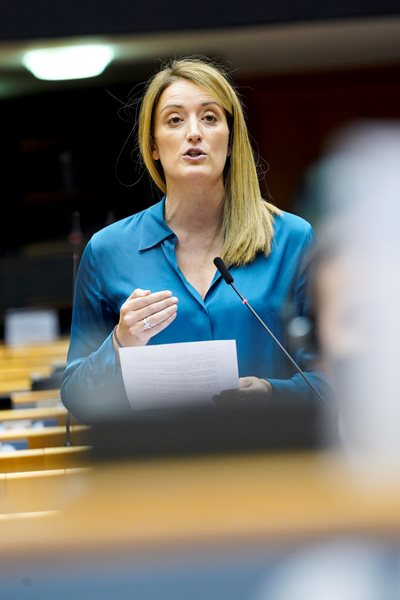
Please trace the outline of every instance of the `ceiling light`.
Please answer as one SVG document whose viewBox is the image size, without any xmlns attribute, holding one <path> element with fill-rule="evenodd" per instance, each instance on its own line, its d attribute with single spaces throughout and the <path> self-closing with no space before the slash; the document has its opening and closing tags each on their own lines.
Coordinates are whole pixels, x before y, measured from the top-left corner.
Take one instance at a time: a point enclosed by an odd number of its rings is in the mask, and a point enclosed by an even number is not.
<svg viewBox="0 0 400 600">
<path fill-rule="evenodd" d="M 114 55 L 113 50 L 110 46 L 102 45 L 83 45 L 79 46 L 73 46 L 33 50 L 26 52 L 22 60 L 24 65 L 36 78 L 44 80 L 67 80 L 94 77 L 102 73 L 112 60 Z"/>
</svg>

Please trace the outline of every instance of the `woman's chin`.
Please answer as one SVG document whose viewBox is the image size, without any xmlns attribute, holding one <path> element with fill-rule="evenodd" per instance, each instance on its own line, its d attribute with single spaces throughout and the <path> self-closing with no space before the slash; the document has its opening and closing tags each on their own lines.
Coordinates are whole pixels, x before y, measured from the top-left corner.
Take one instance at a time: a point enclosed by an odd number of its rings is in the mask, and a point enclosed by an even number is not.
<svg viewBox="0 0 400 600">
<path fill-rule="evenodd" d="M 168 179 L 176 184 L 186 185 L 189 183 L 193 185 L 200 184 L 198 185 L 213 186 L 220 181 L 223 186 L 223 173 L 216 173 L 207 169 L 203 168 L 199 165 L 189 166 L 177 176 L 171 178 L 167 178 L 167 189 L 168 187 Z"/>
</svg>

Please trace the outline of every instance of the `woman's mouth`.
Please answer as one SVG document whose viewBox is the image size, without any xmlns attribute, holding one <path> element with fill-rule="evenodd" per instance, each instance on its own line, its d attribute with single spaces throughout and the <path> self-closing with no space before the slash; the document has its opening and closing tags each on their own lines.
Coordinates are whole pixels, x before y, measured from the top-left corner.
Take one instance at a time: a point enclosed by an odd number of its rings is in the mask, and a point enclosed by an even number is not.
<svg viewBox="0 0 400 600">
<path fill-rule="evenodd" d="M 183 158 L 187 159 L 191 161 L 195 161 L 203 159 L 207 155 L 200 149 L 194 148 L 190 148 L 183 154 Z"/>
</svg>

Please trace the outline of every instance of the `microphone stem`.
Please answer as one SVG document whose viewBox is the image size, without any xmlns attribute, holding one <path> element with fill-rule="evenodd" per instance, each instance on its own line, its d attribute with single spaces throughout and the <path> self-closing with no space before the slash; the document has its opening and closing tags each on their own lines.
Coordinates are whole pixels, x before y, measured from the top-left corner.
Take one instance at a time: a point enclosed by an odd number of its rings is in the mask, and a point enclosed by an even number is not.
<svg viewBox="0 0 400 600">
<path fill-rule="evenodd" d="M 80 226 L 80 215 L 77 210 L 72 216 L 72 229 L 69 240 L 72 245 L 72 305 L 73 303 L 75 286 L 80 254 L 80 246 L 82 242 L 82 234 Z M 67 448 L 73 446 L 71 434 L 71 413 L 67 411 L 66 419 L 65 438 L 64 444 Z"/>
<path fill-rule="evenodd" d="M 261 318 L 258 314 L 252 307 L 249 303 L 247 299 L 244 298 L 234 285 L 233 283 L 230 283 L 231 287 L 236 293 L 242 301 L 242 302 L 250 311 L 263 327 L 266 330 L 286 356 L 291 363 L 318 397 L 325 403 L 327 403 L 325 399 L 302 370 L 296 362 Z"/>
<path fill-rule="evenodd" d="M 65 439 L 64 446 L 69 447 L 73 446 L 72 441 L 70 428 L 71 420 L 71 415 L 69 411 L 68 411 L 66 415 L 66 424 Z"/>
</svg>

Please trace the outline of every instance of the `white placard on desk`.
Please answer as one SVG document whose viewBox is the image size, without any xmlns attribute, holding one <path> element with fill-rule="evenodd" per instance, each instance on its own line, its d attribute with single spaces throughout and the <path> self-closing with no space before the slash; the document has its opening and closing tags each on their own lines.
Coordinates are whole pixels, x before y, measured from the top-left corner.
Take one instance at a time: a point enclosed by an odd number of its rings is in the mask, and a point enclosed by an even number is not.
<svg viewBox="0 0 400 600">
<path fill-rule="evenodd" d="M 190 342 L 160 345 L 154 345 L 120 349 L 121 364 L 125 387 L 129 401 L 133 409 L 142 409 L 156 407 L 161 408 L 212 402 L 212 397 L 227 389 L 238 389 L 239 383 L 236 344 L 236 340 L 215 340 L 213 341 Z"/>
<path fill-rule="evenodd" d="M 16 346 L 39 343 L 44 343 L 54 341 L 59 335 L 59 320 L 57 311 L 50 309 L 15 309 L 13 310 L 8 310 L 5 315 L 5 344 L 12 346 Z"/>
</svg>

